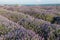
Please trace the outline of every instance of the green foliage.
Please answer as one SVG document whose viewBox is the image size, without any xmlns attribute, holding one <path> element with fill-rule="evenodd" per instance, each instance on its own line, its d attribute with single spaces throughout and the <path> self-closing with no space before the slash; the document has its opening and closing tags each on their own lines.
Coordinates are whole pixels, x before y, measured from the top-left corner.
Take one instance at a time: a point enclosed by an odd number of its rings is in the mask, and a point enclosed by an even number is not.
<svg viewBox="0 0 60 40">
<path fill-rule="evenodd" d="M 43 20 L 51 22 L 53 19 L 53 15 L 47 14 L 46 14 L 42 16 Z"/>
<path fill-rule="evenodd" d="M 57 33 L 60 34 L 60 29 L 59 30 L 58 28 Z"/>
<path fill-rule="evenodd" d="M 47 19 L 45 20 L 51 22 L 52 21 L 54 16 L 50 14 L 47 14 L 45 18 Z"/>
<path fill-rule="evenodd" d="M 7 29 L 4 25 L 0 25 L 0 35 L 3 35 L 9 32 L 11 29 Z"/>
<path fill-rule="evenodd" d="M 43 20 L 51 22 L 52 21 L 54 16 L 51 14 L 39 14 L 37 13 L 32 15 L 36 18 L 43 19 Z"/>
<path fill-rule="evenodd" d="M 29 29 L 34 30 L 35 26 L 33 23 L 28 22 L 24 21 L 26 22 L 20 22 L 21 26 L 22 25 L 27 29 Z"/>
<path fill-rule="evenodd" d="M 58 40 L 60 33 L 60 29 L 54 29 L 50 27 L 49 30 L 50 28 L 50 32 L 48 40 Z"/>
<path fill-rule="evenodd" d="M 17 15 L 12 15 L 8 18 L 11 20 L 15 22 L 19 21 L 18 20 L 18 19 Z"/>
</svg>

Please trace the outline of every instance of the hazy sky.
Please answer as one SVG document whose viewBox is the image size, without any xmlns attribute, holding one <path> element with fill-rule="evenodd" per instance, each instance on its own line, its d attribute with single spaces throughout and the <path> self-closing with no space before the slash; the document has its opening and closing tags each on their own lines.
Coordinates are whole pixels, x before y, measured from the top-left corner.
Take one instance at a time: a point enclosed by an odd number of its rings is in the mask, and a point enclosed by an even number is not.
<svg viewBox="0 0 60 40">
<path fill-rule="evenodd" d="M 0 0 L 0 4 L 60 4 L 60 0 Z"/>
</svg>

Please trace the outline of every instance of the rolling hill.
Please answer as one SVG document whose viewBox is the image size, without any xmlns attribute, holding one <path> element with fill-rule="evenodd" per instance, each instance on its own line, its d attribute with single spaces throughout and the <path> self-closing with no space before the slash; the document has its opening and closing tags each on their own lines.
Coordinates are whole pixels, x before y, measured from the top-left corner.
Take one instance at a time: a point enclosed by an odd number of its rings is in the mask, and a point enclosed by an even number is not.
<svg viewBox="0 0 60 40">
<path fill-rule="evenodd" d="M 7 5 L 3 5 L 5 6 L 0 6 L 0 40 L 60 40 L 60 6 L 55 6 L 57 5 L 53 6 L 37 6 L 39 5 L 35 6 L 25 6 L 27 5 L 21 6 L 13 6 L 9 5 L 11 6 Z M 54 23 L 51 22 L 54 21 Z M 55 20 L 53 19 L 56 18 Z M 59 18 L 58 19 L 58 17 L 59 17 Z"/>
</svg>

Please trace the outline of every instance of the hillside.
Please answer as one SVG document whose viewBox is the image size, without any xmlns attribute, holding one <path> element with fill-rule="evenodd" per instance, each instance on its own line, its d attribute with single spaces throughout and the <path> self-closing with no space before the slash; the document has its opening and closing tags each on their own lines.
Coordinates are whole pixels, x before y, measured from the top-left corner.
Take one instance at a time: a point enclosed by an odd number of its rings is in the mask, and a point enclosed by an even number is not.
<svg viewBox="0 0 60 40">
<path fill-rule="evenodd" d="M 11 6 L 5 5 L 7 6 L 0 6 L 0 40 L 60 40 L 60 6 L 13 6 L 9 5 Z"/>
</svg>

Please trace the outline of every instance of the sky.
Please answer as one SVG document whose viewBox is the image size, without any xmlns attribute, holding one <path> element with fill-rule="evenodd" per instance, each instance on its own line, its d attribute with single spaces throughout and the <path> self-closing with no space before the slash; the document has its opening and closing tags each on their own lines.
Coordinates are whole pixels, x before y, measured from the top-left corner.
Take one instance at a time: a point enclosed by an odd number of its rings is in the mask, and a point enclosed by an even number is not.
<svg viewBox="0 0 60 40">
<path fill-rule="evenodd" d="M 60 4 L 60 0 L 0 0 L 0 4 Z"/>
</svg>

